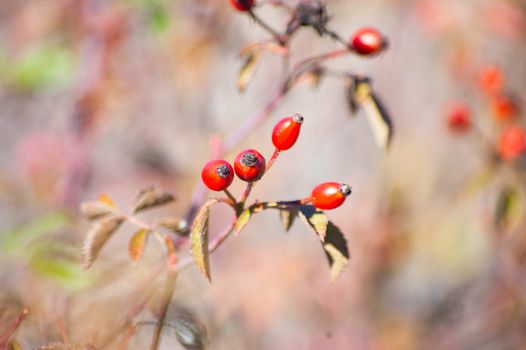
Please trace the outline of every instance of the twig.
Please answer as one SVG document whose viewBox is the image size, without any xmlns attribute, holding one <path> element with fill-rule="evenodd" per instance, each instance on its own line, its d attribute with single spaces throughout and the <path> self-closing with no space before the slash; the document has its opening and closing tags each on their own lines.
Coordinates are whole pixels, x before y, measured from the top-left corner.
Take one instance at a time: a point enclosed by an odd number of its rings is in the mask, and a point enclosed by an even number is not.
<svg viewBox="0 0 526 350">
<path fill-rule="evenodd" d="M 166 318 L 167 311 L 172 298 L 175 287 L 175 283 L 177 275 L 176 271 L 168 271 L 167 278 L 161 303 L 160 311 L 158 317 L 157 323 L 151 343 L 150 350 L 157 350 L 160 340 L 160 338 L 165 318 Z"/>
<path fill-rule="evenodd" d="M 274 29 L 269 25 L 262 19 L 251 9 L 248 14 L 254 21 L 256 23 L 266 31 L 273 36 L 273 37 L 281 46 L 285 45 L 285 41 L 283 37 Z"/>
</svg>

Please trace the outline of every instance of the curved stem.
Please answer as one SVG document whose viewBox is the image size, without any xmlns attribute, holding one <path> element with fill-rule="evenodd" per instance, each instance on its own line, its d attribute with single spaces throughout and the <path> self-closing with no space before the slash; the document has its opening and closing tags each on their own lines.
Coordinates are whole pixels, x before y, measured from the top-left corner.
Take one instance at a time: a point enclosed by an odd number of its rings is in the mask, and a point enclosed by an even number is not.
<svg viewBox="0 0 526 350">
<path fill-rule="evenodd" d="M 173 271 L 169 271 L 167 277 L 166 283 L 164 288 L 164 292 L 162 297 L 160 310 L 157 322 L 151 344 L 150 350 L 157 350 L 160 340 L 160 338 L 164 322 L 167 312 L 169 306 L 175 289 L 175 284 L 177 273 Z"/>
</svg>

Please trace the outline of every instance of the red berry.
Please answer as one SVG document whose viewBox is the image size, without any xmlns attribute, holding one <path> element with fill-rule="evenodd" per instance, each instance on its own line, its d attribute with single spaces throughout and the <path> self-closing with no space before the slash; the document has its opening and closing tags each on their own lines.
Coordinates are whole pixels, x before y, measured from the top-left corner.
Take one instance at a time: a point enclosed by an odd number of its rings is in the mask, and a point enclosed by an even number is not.
<svg viewBox="0 0 526 350">
<path fill-rule="evenodd" d="M 388 45 L 387 39 L 377 30 L 369 27 L 365 27 L 358 30 L 352 37 L 350 43 L 350 48 L 359 54 L 364 55 L 372 55 L 377 54 L 386 49 Z"/>
<path fill-rule="evenodd" d="M 507 121 L 512 119 L 517 116 L 517 106 L 514 101 L 510 98 L 502 95 L 498 95 L 491 100 L 491 108 L 494 118 L 499 121 Z"/>
<path fill-rule="evenodd" d="M 449 111 L 447 115 L 447 123 L 450 130 L 458 133 L 462 133 L 470 129 L 471 125 L 471 113 L 468 107 L 464 103 L 460 102 L 455 102 L 457 103 L 452 104 Z"/>
<path fill-rule="evenodd" d="M 266 162 L 264 157 L 257 151 L 252 149 L 248 149 L 238 154 L 234 161 L 234 167 L 236 175 L 242 180 L 248 182 L 253 182 L 259 180 L 263 175 L 265 171 L 266 167 Z"/>
<path fill-rule="evenodd" d="M 348 195 L 350 195 L 352 191 L 351 187 L 345 184 L 341 184 L 336 182 L 327 182 L 318 185 L 312 190 L 310 199 L 312 204 L 318 209 L 327 210 L 334 209 L 342 205 Z"/>
<path fill-rule="evenodd" d="M 214 191 L 221 191 L 229 187 L 233 180 L 234 175 L 234 171 L 231 165 L 227 161 L 221 160 L 212 160 L 205 165 L 202 170 L 201 176 L 204 183 L 208 188 Z"/>
<path fill-rule="evenodd" d="M 300 132 L 301 126 L 304 120 L 303 116 L 298 114 L 294 114 L 293 116 L 284 118 L 278 122 L 275 126 L 273 130 L 272 137 L 272 141 L 277 150 L 281 151 L 290 149 L 296 142 Z"/>
<path fill-rule="evenodd" d="M 240 11 L 249 11 L 254 6 L 255 0 L 230 0 L 231 5 L 237 10 Z"/>
<path fill-rule="evenodd" d="M 513 160 L 526 151 L 526 131 L 520 127 L 516 126 L 512 126 L 505 129 L 502 133 L 499 141 L 498 152 L 501 158 L 507 160 Z"/>
<path fill-rule="evenodd" d="M 495 66 L 487 66 L 480 70 L 478 74 L 478 84 L 480 89 L 485 93 L 489 95 L 493 95 L 498 93 L 502 90 L 504 83 L 504 77 L 502 71 L 499 67 Z"/>
</svg>

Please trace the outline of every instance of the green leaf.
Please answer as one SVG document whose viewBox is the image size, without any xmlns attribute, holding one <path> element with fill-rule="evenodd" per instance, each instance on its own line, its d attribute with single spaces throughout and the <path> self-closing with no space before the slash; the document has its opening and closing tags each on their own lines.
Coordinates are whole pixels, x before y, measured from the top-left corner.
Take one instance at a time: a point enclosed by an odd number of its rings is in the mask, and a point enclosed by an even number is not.
<svg viewBox="0 0 526 350">
<path fill-rule="evenodd" d="M 326 253 L 329 262 L 330 268 L 330 273 L 332 281 L 335 281 L 347 265 L 350 258 L 346 240 L 340 229 L 331 222 L 329 222 L 327 226 L 327 232 L 325 240 L 323 247 Z"/>
<path fill-rule="evenodd" d="M 4 234 L 4 238 L 2 244 L 3 249 L 8 253 L 16 253 L 25 252 L 27 247 L 31 241 L 46 234 L 64 230 L 70 224 L 70 220 L 68 216 L 61 212 L 53 212 L 41 216 L 35 219 L 28 224 L 22 227 L 8 231 Z"/>
<path fill-rule="evenodd" d="M 95 223 L 90 229 L 87 234 L 82 248 L 83 262 L 83 266 L 85 269 L 89 268 L 97 257 L 100 251 L 105 244 L 122 223 L 126 217 L 120 216 L 110 216 Z"/>
<path fill-rule="evenodd" d="M 150 24 L 153 30 L 157 33 L 161 33 L 165 31 L 169 27 L 170 23 L 170 16 L 167 10 L 164 5 L 159 1 L 149 2 Z"/>
<path fill-rule="evenodd" d="M 238 91 L 242 93 L 245 91 L 255 72 L 256 67 L 258 62 L 260 58 L 261 53 L 259 49 L 255 49 L 243 53 L 242 57 L 242 64 L 239 73 L 238 77 L 237 82 Z"/>
<path fill-rule="evenodd" d="M 308 225 L 313 228 L 315 232 L 323 243 L 324 239 L 325 240 L 327 228 L 329 221 L 328 217 L 324 213 L 311 205 L 300 205 L 296 207 L 299 211 L 299 215 L 302 220 Z"/>
<path fill-rule="evenodd" d="M 62 84 L 70 80 L 73 76 L 74 65 L 72 52 L 63 48 L 54 46 L 46 46 L 29 51 L 11 65 L 11 70 L 9 74 L 11 82 L 18 88 L 24 90 L 35 90 L 54 85 Z"/>
<path fill-rule="evenodd" d="M 130 258 L 134 261 L 138 261 L 142 257 L 147 241 L 148 235 L 150 231 L 146 229 L 142 228 L 135 233 L 130 240 L 129 245 L 129 254 Z"/>
<path fill-rule="evenodd" d="M 31 260 L 30 265 L 33 270 L 43 277 L 54 282 L 64 289 L 72 290 L 76 290 L 84 288 L 90 285 L 92 281 L 92 276 L 82 272 L 82 268 L 79 266 L 77 261 L 68 260 L 64 258 L 53 258 L 36 255 Z"/>
<path fill-rule="evenodd" d="M 247 208 L 240 214 L 236 221 L 234 225 L 234 228 L 235 232 L 239 234 L 245 227 L 248 223 L 250 219 L 252 214 L 252 210 L 249 208 Z"/>
<path fill-rule="evenodd" d="M 288 232 L 292 226 L 295 220 L 298 215 L 298 209 L 293 207 L 286 209 L 280 209 L 279 211 L 280 219 L 286 232 Z"/>
<path fill-rule="evenodd" d="M 209 236 L 208 229 L 209 223 L 210 209 L 213 204 L 217 203 L 217 199 L 211 199 L 202 206 L 196 216 L 192 225 L 190 236 L 191 253 L 197 266 L 203 275 L 211 282 L 209 259 L 208 241 Z"/>
<path fill-rule="evenodd" d="M 505 187 L 499 194 L 495 210 L 495 227 L 502 229 L 508 229 L 513 226 L 520 222 L 524 208 L 523 202 L 520 197 L 522 196 L 515 188 L 511 187 Z"/>
</svg>

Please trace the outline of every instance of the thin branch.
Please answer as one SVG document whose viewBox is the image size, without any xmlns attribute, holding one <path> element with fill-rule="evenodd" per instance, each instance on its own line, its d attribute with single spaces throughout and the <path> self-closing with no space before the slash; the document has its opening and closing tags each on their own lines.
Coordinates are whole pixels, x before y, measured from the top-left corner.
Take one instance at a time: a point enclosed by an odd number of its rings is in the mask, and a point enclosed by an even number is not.
<svg viewBox="0 0 526 350">
<path fill-rule="evenodd" d="M 157 350 L 160 340 L 160 338 L 164 322 L 167 312 L 169 306 L 175 289 L 175 283 L 177 275 L 176 271 L 168 271 L 167 278 L 161 303 L 160 311 L 151 344 L 150 350 Z"/>
<path fill-rule="evenodd" d="M 251 9 L 248 13 L 251 18 L 256 23 L 266 31 L 273 36 L 274 40 L 276 40 L 281 46 L 285 45 L 285 41 L 283 37 L 274 29 L 261 18 Z"/>
</svg>

